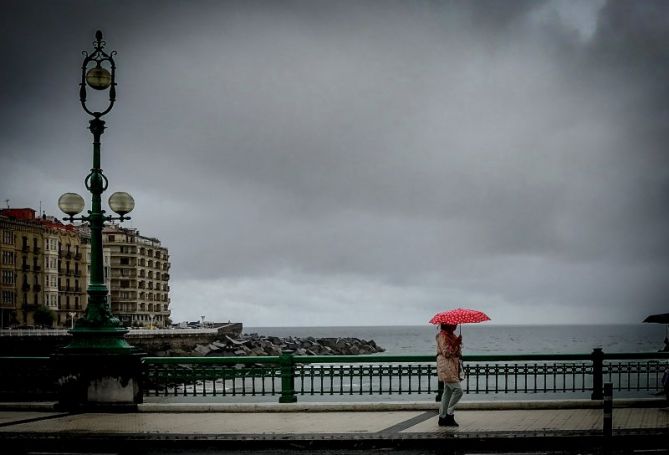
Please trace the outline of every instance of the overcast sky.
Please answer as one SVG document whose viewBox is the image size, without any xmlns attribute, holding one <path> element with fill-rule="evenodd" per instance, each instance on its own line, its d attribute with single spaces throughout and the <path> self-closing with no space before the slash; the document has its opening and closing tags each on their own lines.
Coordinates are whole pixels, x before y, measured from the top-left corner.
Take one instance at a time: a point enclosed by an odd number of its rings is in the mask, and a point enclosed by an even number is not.
<svg viewBox="0 0 669 455">
<path fill-rule="evenodd" d="M 51 1 L 3 0 L 0 28 L 0 202 L 58 215 L 57 198 L 66 191 L 85 192 L 83 180 L 92 165 L 91 136 L 77 94 L 83 50 L 91 50 L 96 28 L 103 30 L 108 50 L 117 50 L 117 99 L 102 139 L 102 166 L 110 181 L 109 192 L 128 191 L 137 201 L 130 226 L 160 239 L 170 252 L 172 320 L 234 320 L 253 326 L 425 324 L 436 311 L 465 306 L 485 311 L 497 323 L 637 323 L 650 313 L 669 311 L 669 1 L 541 1 Z"/>
</svg>

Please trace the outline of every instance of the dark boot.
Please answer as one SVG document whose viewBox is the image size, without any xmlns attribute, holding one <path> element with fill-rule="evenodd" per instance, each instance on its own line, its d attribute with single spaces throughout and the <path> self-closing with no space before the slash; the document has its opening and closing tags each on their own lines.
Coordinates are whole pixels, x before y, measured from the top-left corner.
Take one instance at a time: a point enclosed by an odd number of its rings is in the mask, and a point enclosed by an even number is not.
<svg viewBox="0 0 669 455">
<path fill-rule="evenodd" d="M 445 421 L 445 426 L 457 427 L 460 425 L 455 421 L 454 416 L 455 415 L 449 415 L 447 414 Z"/>
<path fill-rule="evenodd" d="M 447 418 L 445 418 L 439 417 L 438 421 L 438 425 L 441 426 L 447 426 Z"/>
</svg>

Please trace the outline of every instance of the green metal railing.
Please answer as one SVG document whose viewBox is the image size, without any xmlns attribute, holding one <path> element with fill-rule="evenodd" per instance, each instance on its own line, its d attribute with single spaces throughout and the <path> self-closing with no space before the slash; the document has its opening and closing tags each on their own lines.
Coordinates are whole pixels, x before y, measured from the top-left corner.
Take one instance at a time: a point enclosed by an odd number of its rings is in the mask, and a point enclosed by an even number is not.
<svg viewBox="0 0 669 455">
<path fill-rule="evenodd" d="M 435 394 L 438 400 L 443 386 L 437 379 L 435 356 L 393 356 L 375 355 L 353 356 L 294 356 L 290 352 L 278 356 L 248 357 L 144 357 L 142 387 L 144 397 L 233 397 L 278 396 L 281 403 L 297 402 L 298 396 L 340 397 L 418 394 Z M 633 395 L 654 393 L 662 390 L 662 376 L 669 367 L 669 353 L 604 353 L 598 348 L 590 354 L 485 355 L 469 355 L 464 357 L 466 379 L 461 383 L 466 394 L 564 394 L 589 395 L 593 399 L 602 399 L 603 382 L 612 382 L 615 391 L 626 391 Z M 57 399 L 59 391 L 56 362 L 50 357 L 0 357 L 0 399 L 4 401 L 45 400 Z"/>
<path fill-rule="evenodd" d="M 287 353 L 280 356 L 252 357 L 145 357 L 144 396 L 272 396 L 279 395 L 279 401 L 285 403 L 296 402 L 298 396 L 437 394 L 438 400 L 443 385 L 437 381 L 434 356 L 297 356 Z M 662 389 L 661 378 L 669 364 L 669 353 L 632 353 L 605 354 L 598 348 L 590 354 L 491 355 L 470 355 L 464 357 L 466 378 L 463 382 L 463 388 L 467 394 L 532 393 L 590 393 L 591 399 L 601 399 L 604 380 L 613 383 L 616 390 L 657 392 Z"/>
</svg>

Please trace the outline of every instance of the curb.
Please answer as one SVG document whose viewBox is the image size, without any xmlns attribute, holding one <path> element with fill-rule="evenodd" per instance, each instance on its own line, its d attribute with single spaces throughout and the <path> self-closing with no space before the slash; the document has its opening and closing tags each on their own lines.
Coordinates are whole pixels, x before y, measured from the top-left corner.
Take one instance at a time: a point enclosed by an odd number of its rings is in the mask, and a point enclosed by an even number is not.
<svg viewBox="0 0 669 455">
<path fill-rule="evenodd" d="M 312 402 L 310 403 L 293 403 L 287 404 L 273 403 L 146 403 L 138 405 L 138 412 L 147 413 L 242 413 L 256 412 L 260 413 L 283 412 L 378 412 L 401 411 L 437 411 L 439 405 L 435 402 L 367 402 L 345 403 Z M 524 410 L 561 409 L 602 409 L 602 400 L 538 400 L 536 401 L 492 401 L 462 402 L 458 404 L 458 410 Z M 657 399 L 619 399 L 614 401 L 614 408 L 662 407 L 665 400 Z"/>
<path fill-rule="evenodd" d="M 0 411 L 45 411 L 49 412 L 57 410 L 56 409 L 57 402 L 0 402 Z"/>
</svg>

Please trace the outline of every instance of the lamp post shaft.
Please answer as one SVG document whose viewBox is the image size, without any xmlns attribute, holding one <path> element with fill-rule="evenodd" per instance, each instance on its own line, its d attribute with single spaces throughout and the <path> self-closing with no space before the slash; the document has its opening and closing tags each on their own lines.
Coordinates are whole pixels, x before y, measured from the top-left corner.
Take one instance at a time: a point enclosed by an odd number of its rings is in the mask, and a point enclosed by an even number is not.
<svg viewBox="0 0 669 455">
<path fill-rule="evenodd" d="M 90 213 L 89 220 L 91 235 L 91 258 L 90 285 L 96 287 L 105 286 L 104 279 L 103 249 L 102 242 L 103 214 L 101 203 L 101 195 L 106 188 L 106 179 L 102 172 L 100 161 L 100 155 L 101 143 L 100 139 L 105 127 L 105 122 L 97 118 L 90 121 L 90 130 L 94 136 L 93 147 L 93 167 L 86 183 L 89 190 L 92 194 L 92 209 Z"/>
</svg>

